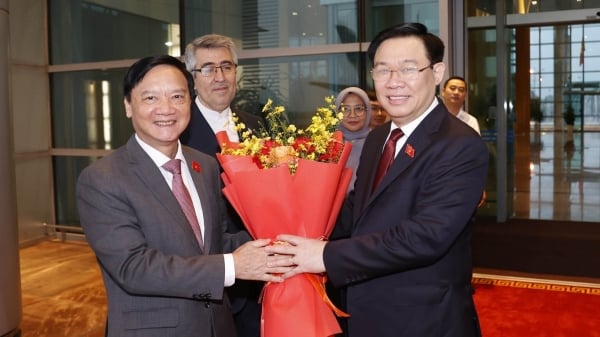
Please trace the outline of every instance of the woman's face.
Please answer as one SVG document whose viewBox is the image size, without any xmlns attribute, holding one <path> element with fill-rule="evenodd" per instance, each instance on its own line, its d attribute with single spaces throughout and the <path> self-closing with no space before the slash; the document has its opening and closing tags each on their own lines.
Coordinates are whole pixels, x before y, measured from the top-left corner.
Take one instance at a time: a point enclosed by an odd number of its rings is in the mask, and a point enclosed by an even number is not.
<svg viewBox="0 0 600 337">
<path fill-rule="evenodd" d="M 344 115 L 341 123 L 348 131 L 355 132 L 361 130 L 365 126 L 366 120 L 366 107 L 364 103 L 359 96 L 353 93 L 349 93 L 344 99 L 340 105 L 340 111 L 342 111 Z"/>
</svg>

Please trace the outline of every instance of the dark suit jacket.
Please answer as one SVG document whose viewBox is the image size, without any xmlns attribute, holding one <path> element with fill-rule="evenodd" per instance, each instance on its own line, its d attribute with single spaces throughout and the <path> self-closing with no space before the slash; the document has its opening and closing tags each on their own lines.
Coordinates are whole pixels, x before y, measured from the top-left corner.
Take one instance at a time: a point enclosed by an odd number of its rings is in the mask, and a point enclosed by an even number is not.
<svg viewBox="0 0 600 337">
<path fill-rule="evenodd" d="M 429 337 L 435 336 L 458 337 L 472 337 L 480 334 L 471 290 L 470 221 L 483 191 L 487 175 L 488 151 L 480 136 L 467 125 L 450 114 L 440 101 L 438 106 L 425 118 L 410 136 L 378 188 L 371 195 L 371 188 L 383 146 L 390 129 L 389 123 L 372 131 L 366 140 L 357 172 L 356 188 L 345 203 L 336 228 L 335 236 L 351 235 L 351 239 L 331 241 L 325 246 L 324 259 L 329 279 L 335 286 L 347 286 L 347 301 L 349 337 L 388 337 Z"/>
<path fill-rule="evenodd" d="M 221 151 L 219 144 L 217 142 L 215 134 L 210 126 L 200 111 L 194 99 L 191 108 L 191 118 L 187 128 L 184 131 L 180 137 L 182 143 L 207 154 L 214 157 Z M 257 130 L 260 128 L 261 118 L 252 114 L 238 110 L 232 109 L 232 112 L 238 116 L 240 121 L 244 123 L 248 129 Z"/>
<path fill-rule="evenodd" d="M 205 254 L 201 251 L 189 223 L 159 169 L 132 136 L 126 145 L 84 169 L 78 180 L 77 193 L 79 216 L 88 241 L 96 254 L 104 280 L 108 301 L 107 336 L 179 336 L 228 337 L 235 336 L 232 316 L 224 288 L 224 260 L 221 253 L 228 252 L 251 238 L 242 232 L 236 235 L 226 234 L 225 210 L 221 195 L 220 173 L 218 165 L 213 158 L 184 146 L 183 153 L 189 166 L 194 161 L 200 164 L 201 172 L 190 170 L 200 198 L 205 222 Z"/>
</svg>

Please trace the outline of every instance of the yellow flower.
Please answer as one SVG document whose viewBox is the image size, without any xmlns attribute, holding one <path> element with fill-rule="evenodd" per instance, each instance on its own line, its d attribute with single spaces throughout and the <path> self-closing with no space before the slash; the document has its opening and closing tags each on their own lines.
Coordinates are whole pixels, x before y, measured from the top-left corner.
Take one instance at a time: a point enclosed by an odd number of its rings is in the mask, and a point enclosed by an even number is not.
<svg viewBox="0 0 600 337">
<path fill-rule="evenodd" d="M 276 167 L 286 163 L 293 174 L 298 164 L 297 158 L 321 161 L 336 161 L 339 157 L 340 146 L 332 146 L 332 142 L 338 142 L 333 135 L 343 117 L 343 113 L 337 113 L 335 108 L 333 95 L 325 98 L 326 106 L 317 108 L 315 115 L 311 119 L 311 124 L 304 129 L 299 129 L 293 124 L 289 123 L 283 106 L 273 106 L 273 101 L 269 98 L 261 111 L 265 114 L 266 124 L 258 132 L 258 136 L 247 130 L 243 123 L 237 123 L 238 117 L 234 117 L 237 131 L 242 130 L 240 144 L 236 149 L 223 148 L 222 153 L 237 155 L 251 155 L 258 164 L 264 168 Z"/>
</svg>

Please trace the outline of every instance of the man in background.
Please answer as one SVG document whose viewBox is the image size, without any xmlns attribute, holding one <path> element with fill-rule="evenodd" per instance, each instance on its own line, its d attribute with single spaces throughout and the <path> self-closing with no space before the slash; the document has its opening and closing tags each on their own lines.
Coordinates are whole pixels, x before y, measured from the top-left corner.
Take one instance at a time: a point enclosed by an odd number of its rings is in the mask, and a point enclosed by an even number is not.
<svg viewBox="0 0 600 337">
<path fill-rule="evenodd" d="M 371 119 L 370 117 L 369 127 L 371 130 L 377 127 L 382 125 L 389 120 L 387 112 L 385 110 L 378 101 L 376 95 L 374 91 L 367 92 L 369 97 L 371 106 Z"/>
<path fill-rule="evenodd" d="M 468 125 L 472 128 L 480 135 L 480 127 L 477 118 L 468 113 L 464 109 L 464 103 L 466 99 L 468 88 L 465 79 L 459 76 L 452 76 L 444 82 L 444 85 L 441 94 L 441 96 L 449 112 Z M 484 205 L 486 200 L 486 192 L 484 189 L 478 208 Z"/>
<path fill-rule="evenodd" d="M 186 46 L 184 57 L 187 70 L 193 74 L 196 96 L 191 105 L 191 119 L 189 125 L 180 137 L 182 143 L 216 158 L 216 153 L 222 151 L 215 135 L 221 131 L 225 131 L 232 142 L 239 142 L 239 135 L 236 129 L 236 117 L 238 123 L 242 123 L 249 129 L 258 131 L 262 122 L 262 118 L 246 112 L 232 109 L 231 104 L 236 94 L 237 86 L 236 75 L 238 63 L 238 59 L 234 41 L 229 37 L 216 34 L 210 34 L 196 38 Z M 242 281 L 237 283 L 232 287 L 228 288 L 237 329 L 239 337 L 258 337 L 260 333 L 260 319 L 261 307 L 258 302 L 263 283 Z M 230 220 L 229 232 L 237 232 L 245 229 L 243 223 L 229 202 L 227 202 L 228 213 Z"/>
<path fill-rule="evenodd" d="M 446 80 L 442 88 L 441 96 L 449 112 L 474 129 L 476 132 L 480 134 L 480 130 L 478 120 L 464 110 L 464 104 L 467 94 L 467 85 L 464 78 L 457 76 L 453 76 Z"/>
</svg>

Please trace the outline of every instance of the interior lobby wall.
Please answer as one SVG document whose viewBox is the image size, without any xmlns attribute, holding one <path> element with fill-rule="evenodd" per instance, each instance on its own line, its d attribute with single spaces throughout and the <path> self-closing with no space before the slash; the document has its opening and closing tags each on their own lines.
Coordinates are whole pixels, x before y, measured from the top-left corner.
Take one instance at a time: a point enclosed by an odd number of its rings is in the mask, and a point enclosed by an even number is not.
<svg viewBox="0 0 600 337">
<path fill-rule="evenodd" d="M 47 19 L 46 1 L 34 0 L 9 0 L 10 59 L 9 64 L 11 108 L 17 193 L 17 209 L 19 229 L 19 242 L 23 245 L 44 237 L 44 223 L 52 223 L 54 209 L 53 204 L 51 147 L 48 66 L 46 25 Z"/>
</svg>

